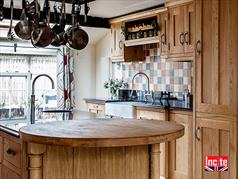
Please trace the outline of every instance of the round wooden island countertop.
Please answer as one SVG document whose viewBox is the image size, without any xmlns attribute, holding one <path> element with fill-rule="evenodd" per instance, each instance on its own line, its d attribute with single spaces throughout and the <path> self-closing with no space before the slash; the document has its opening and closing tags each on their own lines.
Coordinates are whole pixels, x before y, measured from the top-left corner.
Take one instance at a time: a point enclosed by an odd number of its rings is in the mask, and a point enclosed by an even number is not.
<svg viewBox="0 0 238 179">
<path fill-rule="evenodd" d="M 44 123 L 40 123 L 27 126 L 20 129 L 20 137 L 23 141 L 44 144 L 48 144 L 61 145 L 75 147 L 109 147 L 124 146 L 145 145 L 161 143 L 168 141 L 174 140 L 184 135 L 184 127 L 181 125 L 173 122 L 153 120 L 122 119 L 117 119 L 97 119 L 77 120 L 57 121 Z"/>
</svg>

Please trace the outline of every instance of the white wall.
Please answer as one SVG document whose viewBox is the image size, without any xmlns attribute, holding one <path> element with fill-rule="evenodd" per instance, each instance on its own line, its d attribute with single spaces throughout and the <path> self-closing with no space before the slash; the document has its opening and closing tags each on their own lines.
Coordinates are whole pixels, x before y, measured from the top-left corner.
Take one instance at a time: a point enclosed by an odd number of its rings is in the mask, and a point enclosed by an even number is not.
<svg viewBox="0 0 238 179">
<path fill-rule="evenodd" d="M 89 44 L 88 44 L 86 48 L 82 50 L 78 51 L 74 51 L 74 67 L 75 87 L 75 97 L 76 109 L 85 110 L 86 110 L 86 105 L 83 99 L 84 98 L 95 98 L 96 90 L 95 80 L 96 75 L 95 70 L 96 72 L 95 53 L 95 45 Z"/>
<path fill-rule="evenodd" d="M 110 52 L 111 46 L 110 29 L 106 36 L 103 37 L 96 45 L 96 98 L 107 98 L 108 96 L 108 90 L 106 90 L 103 86 L 104 82 L 108 80 L 110 75 Z"/>
<path fill-rule="evenodd" d="M 101 34 L 101 38 L 97 38 L 93 43 L 87 45 L 85 49 L 78 51 L 74 51 L 74 67 L 75 89 L 75 97 L 76 109 L 82 110 L 86 110 L 86 106 L 85 102 L 82 98 L 108 98 L 108 92 L 103 86 L 104 82 L 109 79 L 110 69 L 110 50 L 111 46 L 110 33 L 110 29 L 103 29 L 105 30 L 100 29 L 100 31 L 94 29 L 94 36 L 97 36 L 97 33 Z M 91 33 L 90 38 L 92 38 L 93 33 Z"/>
</svg>

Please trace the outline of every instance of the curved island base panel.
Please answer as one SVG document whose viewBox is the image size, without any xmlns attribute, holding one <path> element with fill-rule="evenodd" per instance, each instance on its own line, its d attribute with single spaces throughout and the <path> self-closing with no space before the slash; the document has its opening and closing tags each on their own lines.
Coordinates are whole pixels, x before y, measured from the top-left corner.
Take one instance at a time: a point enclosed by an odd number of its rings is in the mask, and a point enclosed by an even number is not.
<svg viewBox="0 0 238 179">
<path fill-rule="evenodd" d="M 54 178 L 63 179 L 133 179 L 159 179 L 160 174 L 159 171 L 160 160 L 159 155 L 160 155 L 159 144 L 119 147 L 102 147 L 98 148 L 90 147 L 91 148 L 84 147 L 79 147 L 75 148 L 63 146 L 50 145 L 30 143 L 25 143 L 28 159 L 25 170 L 24 178 L 35 179 L 56 179 Z"/>
</svg>

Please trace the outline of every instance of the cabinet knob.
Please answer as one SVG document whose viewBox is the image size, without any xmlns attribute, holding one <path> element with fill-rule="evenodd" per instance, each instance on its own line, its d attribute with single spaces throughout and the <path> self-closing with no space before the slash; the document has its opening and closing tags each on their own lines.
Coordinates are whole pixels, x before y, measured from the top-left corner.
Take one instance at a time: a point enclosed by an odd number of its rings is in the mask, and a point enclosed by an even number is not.
<svg viewBox="0 0 238 179">
<path fill-rule="evenodd" d="M 197 127 L 196 131 L 195 129 L 195 137 L 199 142 L 201 140 L 199 136 L 200 131 L 200 127 Z"/>
<path fill-rule="evenodd" d="M 179 36 L 180 39 L 178 40 L 180 40 L 180 44 L 183 45 L 184 43 L 184 33 L 182 32 Z"/>
<path fill-rule="evenodd" d="M 9 148 L 8 148 L 6 152 L 7 152 L 8 155 L 12 155 L 15 156 L 16 154 L 17 153 L 13 150 Z"/>
</svg>

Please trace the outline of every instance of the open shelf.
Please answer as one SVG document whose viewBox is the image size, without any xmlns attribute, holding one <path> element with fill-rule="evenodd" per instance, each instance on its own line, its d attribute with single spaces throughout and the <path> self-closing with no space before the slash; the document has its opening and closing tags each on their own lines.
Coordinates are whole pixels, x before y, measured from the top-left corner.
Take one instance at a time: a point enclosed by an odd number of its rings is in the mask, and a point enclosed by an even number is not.
<svg viewBox="0 0 238 179">
<path fill-rule="evenodd" d="M 159 42 L 159 38 L 158 36 L 154 36 L 154 37 L 141 38 L 139 39 L 127 40 L 125 41 L 125 45 L 126 47 L 133 46 L 148 44 L 155 43 L 159 43 L 160 41 Z"/>
</svg>

